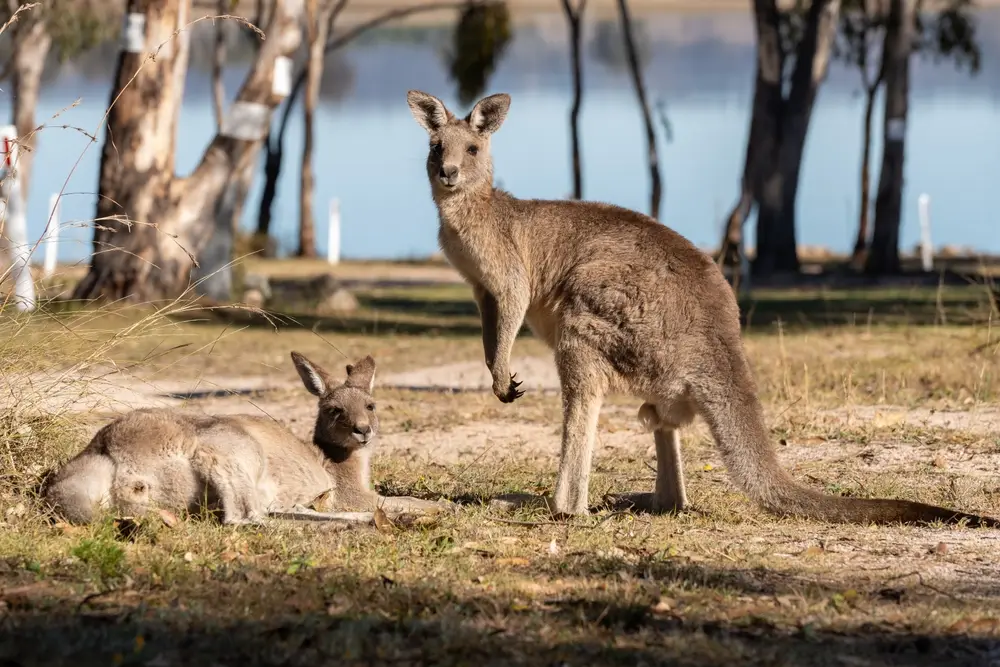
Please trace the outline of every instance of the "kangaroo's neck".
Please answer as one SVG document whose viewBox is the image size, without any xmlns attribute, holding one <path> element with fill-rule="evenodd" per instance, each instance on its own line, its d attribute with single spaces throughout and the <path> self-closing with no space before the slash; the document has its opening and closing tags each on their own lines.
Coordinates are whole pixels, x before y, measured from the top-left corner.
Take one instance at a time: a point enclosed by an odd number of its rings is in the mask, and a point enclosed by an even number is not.
<svg viewBox="0 0 1000 667">
<path fill-rule="evenodd" d="M 496 189 L 489 183 L 476 188 L 454 192 L 441 191 L 439 187 L 434 188 L 433 198 L 438 209 L 442 228 L 458 233 L 466 233 L 484 225 L 489 225 L 496 220 L 498 211 L 511 195 Z"/>
<path fill-rule="evenodd" d="M 361 449 L 340 446 L 327 443 L 325 444 L 316 443 L 325 455 L 324 467 L 331 478 L 337 495 L 339 506 L 355 506 L 366 503 L 374 493 L 371 488 L 370 467 L 371 444 Z"/>
</svg>

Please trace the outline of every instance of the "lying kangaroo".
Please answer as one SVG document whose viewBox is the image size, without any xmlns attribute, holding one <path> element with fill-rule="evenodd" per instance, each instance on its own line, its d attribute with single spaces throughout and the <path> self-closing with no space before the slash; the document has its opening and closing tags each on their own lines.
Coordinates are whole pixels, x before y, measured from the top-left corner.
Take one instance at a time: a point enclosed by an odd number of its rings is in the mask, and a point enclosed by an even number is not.
<svg viewBox="0 0 1000 667">
<path fill-rule="evenodd" d="M 496 94 L 481 99 L 464 119 L 454 116 L 437 97 L 411 90 L 406 98 L 416 120 L 430 135 L 430 149 L 425 166 L 439 214 L 439 243 L 449 261 L 471 285 L 481 315 L 485 360 L 493 379 L 493 393 L 506 404 L 523 395 L 508 367 L 513 342 L 524 321 L 555 352 L 563 399 L 563 426 L 560 462 L 552 509 L 561 515 L 587 512 L 589 476 L 600 407 L 607 391 L 626 392 L 644 399 L 638 418 L 655 434 L 657 472 L 654 493 L 631 496 L 634 507 L 653 511 L 682 510 L 686 504 L 678 430 L 700 415 L 706 420 L 724 458 L 731 479 L 755 501 L 771 512 L 839 522 L 913 522 L 969 520 L 970 524 L 1000 527 L 1000 521 L 909 501 L 828 496 L 796 483 L 779 465 L 741 340 L 738 303 L 717 265 L 681 235 L 643 214 L 608 204 L 577 201 L 521 200 L 493 186 L 490 140 L 509 112 L 510 95 Z"/>
<path fill-rule="evenodd" d="M 406 497 L 381 497 L 370 488 L 370 456 L 380 429 L 372 395 L 376 365 L 370 355 L 346 367 L 347 381 L 336 387 L 327 372 L 295 351 L 291 358 L 307 390 L 320 399 L 312 444 L 301 441 L 282 425 L 267 417 L 251 415 L 203 416 L 183 413 L 172 409 L 138 409 L 102 427 L 85 449 L 54 474 L 42 494 L 67 521 L 89 523 L 104 508 L 127 514 L 141 514 L 154 507 L 196 511 L 201 507 L 221 508 L 224 524 L 258 523 L 269 513 L 296 516 L 296 508 L 326 495 L 328 505 L 339 510 L 418 511 L 441 508 L 443 504 Z M 330 517 L 364 521 L 371 517 L 348 514 Z"/>
</svg>

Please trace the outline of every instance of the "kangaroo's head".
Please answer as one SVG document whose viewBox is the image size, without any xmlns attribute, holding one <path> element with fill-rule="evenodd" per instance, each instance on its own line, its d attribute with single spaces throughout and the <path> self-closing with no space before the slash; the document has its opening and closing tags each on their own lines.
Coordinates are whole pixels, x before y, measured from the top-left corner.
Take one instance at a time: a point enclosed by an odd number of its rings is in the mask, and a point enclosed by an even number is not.
<svg viewBox="0 0 1000 667">
<path fill-rule="evenodd" d="M 343 383 L 336 384 L 325 370 L 302 355 L 293 351 L 291 357 L 300 377 L 308 391 L 319 398 L 317 417 L 313 440 L 330 458 L 336 458 L 367 446 L 377 436 L 379 428 L 375 401 L 372 395 L 376 365 L 371 355 L 346 366 L 347 378 Z"/>
<path fill-rule="evenodd" d="M 481 99 L 463 120 L 454 116 L 437 97 L 412 89 L 407 96 L 409 106 L 416 120 L 429 133 L 430 147 L 426 165 L 434 197 L 441 198 L 456 193 L 492 188 L 492 163 L 490 155 L 490 136 L 499 129 L 507 114 L 511 102 L 509 94 L 495 94 Z"/>
</svg>

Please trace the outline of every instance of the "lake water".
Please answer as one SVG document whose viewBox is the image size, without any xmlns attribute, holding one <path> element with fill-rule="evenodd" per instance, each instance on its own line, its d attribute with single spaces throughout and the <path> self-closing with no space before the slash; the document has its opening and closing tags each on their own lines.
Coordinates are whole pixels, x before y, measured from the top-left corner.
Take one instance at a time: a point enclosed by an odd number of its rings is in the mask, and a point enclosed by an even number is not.
<svg viewBox="0 0 1000 667">
<path fill-rule="evenodd" d="M 318 246 L 325 253 L 328 199 L 341 200 L 343 257 L 394 258 L 425 256 L 436 250 L 436 217 L 423 167 L 427 138 L 412 118 L 405 101 L 405 91 L 414 87 L 440 96 L 455 110 L 455 96 L 440 54 L 448 32 L 413 28 L 376 34 L 331 59 L 319 115 L 316 149 Z M 666 195 L 660 219 L 705 248 L 716 245 L 723 218 L 736 197 L 748 126 L 755 52 L 750 14 L 713 12 L 702 14 L 659 13 L 640 17 L 650 56 L 644 74 L 653 100 L 663 100 L 672 129 L 672 143 L 659 133 Z M 934 242 L 1000 253 L 996 198 L 1000 172 L 1000 11 L 981 11 L 979 15 L 984 67 L 976 77 L 924 60 L 915 65 L 908 137 L 902 246 L 910 249 L 918 240 L 917 196 L 930 193 Z M 570 81 L 566 32 L 561 15 L 552 13 L 520 27 L 487 92 L 508 91 L 514 99 L 508 119 L 494 140 L 495 172 L 502 185 L 520 197 L 560 198 L 570 191 L 568 128 Z M 114 63 L 114 45 L 107 45 L 75 61 L 50 69 L 40 101 L 39 120 L 50 126 L 40 134 L 29 205 L 31 239 L 42 235 L 50 195 L 63 189 L 61 261 L 83 260 L 90 251 L 90 229 L 85 221 L 93 216 L 100 147 L 69 125 L 95 131 L 106 106 Z M 642 124 L 628 76 L 606 47 L 617 43 L 613 24 L 590 25 L 586 28 L 585 97 L 581 120 L 585 197 L 646 211 L 649 193 Z M 846 252 L 852 244 L 857 210 L 862 101 L 858 94 L 858 73 L 835 64 L 818 100 L 809 135 L 798 204 L 800 242 Z M 214 131 L 207 60 L 197 57 L 189 74 L 179 132 L 177 168 L 182 175 L 193 168 Z M 288 135 L 273 230 L 284 253 L 296 246 L 298 157 L 301 149 L 301 124 L 298 113 Z M 255 223 L 261 185 L 259 176 L 253 187 L 243 223 L 249 230 Z M 226 72 L 227 91 L 233 96 L 246 69 L 243 63 Z M 9 117 L 9 91 L 0 92 L 0 117 Z M 873 164 L 876 180 L 881 148 L 876 141 Z"/>
</svg>

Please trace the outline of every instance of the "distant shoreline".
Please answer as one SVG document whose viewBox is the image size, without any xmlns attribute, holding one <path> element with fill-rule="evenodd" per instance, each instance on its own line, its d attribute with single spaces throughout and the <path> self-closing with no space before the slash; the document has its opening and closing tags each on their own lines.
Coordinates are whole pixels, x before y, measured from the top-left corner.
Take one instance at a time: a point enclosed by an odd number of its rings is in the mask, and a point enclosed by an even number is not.
<svg viewBox="0 0 1000 667">
<path fill-rule="evenodd" d="M 633 14 L 639 15 L 658 13 L 693 13 L 716 12 L 750 14 L 752 6 L 751 0 L 630 0 L 629 6 Z M 353 25 L 372 18 L 387 11 L 397 10 L 425 3 L 420 0 L 351 0 L 337 21 L 343 24 Z M 559 0 L 506 0 L 516 21 L 543 15 L 562 14 L 562 8 Z M 431 24 L 440 22 L 443 17 L 454 14 L 455 8 L 417 12 L 396 22 L 404 24 Z M 613 0 L 589 0 L 586 9 L 586 19 L 617 17 L 617 2 Z M 215 14 L 216 1 L 212 0 L 194 0 L 194 17 Z M 239 0 L 233 13 L 248 16 L 254 15 L 256 4 L 255 0 Z M 1000 0 L 976 0 L 976 9 L 992 9 L 1000 7 Z M 930 10 L 946 0 L 927 0 L 926 5 Z M 779 6 L 794 4 L 794 0 L 778 0 Z M 428 0 L 426 4 L 434 4 L 433 0 Z"/>
</svg>

